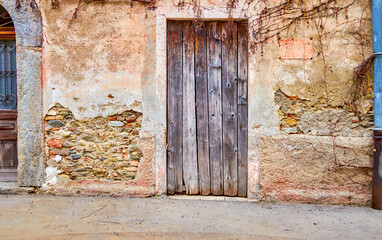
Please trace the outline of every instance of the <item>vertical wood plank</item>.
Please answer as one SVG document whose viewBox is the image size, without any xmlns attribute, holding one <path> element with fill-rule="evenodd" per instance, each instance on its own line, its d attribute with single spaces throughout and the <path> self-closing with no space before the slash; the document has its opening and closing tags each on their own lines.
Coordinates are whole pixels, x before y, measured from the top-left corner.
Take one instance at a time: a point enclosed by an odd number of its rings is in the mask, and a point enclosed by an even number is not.
<svg viewBox="0 0 382 240">
<path fill-rule="evenodd" d="M 210 22 L 206 24 L 207 30 L 207 34 L 208 48 L 207 52 L 208 60 L 207 64 L 208 68 L 208 88 L 209 110 L 209 130 L 210 158 L 211 180 L 211 193 L 214 195 L 223 195 L 223 171 L 222 148 L 222 120 L 221 87 L 221 66 L 222 62 L 221 53 L 221 23 L 217 22 Z"/>
<path fill-rule="evenodd" d="M 247 196 L 248 170 L 248 109 L 247 98 L 248 64 L 248 27 L 247 22 L 243 22 L 238 24 L 238 101 L 238 167 L 238 195 L 242 197 Z"/>
<path fill-rule="evenodd" d="M 182 161 L 183 153 L 182 149 L 183 141 L 182 137 L 183 131 L 182 104 L 183 106 L 182 95 L 183 94 L 182 73 L 182 23 L 174 21 L 174 22 L 169 21 L 167 27 L 168 27 L 167 34 L 167 66 L 168 88 L 168 109 L 167 124 L 168 164 L 167 174 L 168 190 L 169 194 L 179 193 L 183 192 L 183 176 Z"/>
<path fill-rule="evenodd" d="M 200 31 L 194 34 L 196 35 L 195 42 L 195 71 L 196 95 L 197 133 L 198 159 L 199 181 L 200 194 L 204 195 L 208 195 L 211 193 L 210 188 L 211 181 L 210 178 L 210 164 L 209 141 L 208 99 L 207 65 L 207 44 L 206 31 Z"/>
<path fill-rule="evenodd" d="M 198 170 L 197 153 L 196 130 L 195 82 L 194 55 L 194 38 L 195 40 L 194 29 L 192 23 L 187 21 L 188 22 L 183 22 L 183 172 L 184 182 L 186 189 L 186 194 L 199 194 L 198 183 Z"/>
<path fill-rule="evenodd" d="M 224 173 L 224 195 L 229 196 L 237 196 L 238 191 L 237 189 L 238 185 L 237 146 L 238 137 L 237 122 L 237 24 L 230 25 L 227 21 L 222 27 L 222 103 L 223 135 L 223 151 Z"/>
</svg>

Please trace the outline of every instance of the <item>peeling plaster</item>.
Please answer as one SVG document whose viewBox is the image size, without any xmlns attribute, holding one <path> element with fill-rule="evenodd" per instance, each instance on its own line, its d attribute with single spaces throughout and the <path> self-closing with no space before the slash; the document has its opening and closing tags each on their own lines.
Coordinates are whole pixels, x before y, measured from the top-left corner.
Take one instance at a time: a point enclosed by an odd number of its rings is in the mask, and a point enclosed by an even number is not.
<svg viewBox="0 0 382 240">
<path fill-rule="evenodd" d="M 46 177 L 45 178 L 45 182 L 42 187 L 46 187 L 50 185 L 54 185 L 58 183 L 57 175 L 62 172 L 55 167 L 47 167 L 45 170 Z"/>
</svg>

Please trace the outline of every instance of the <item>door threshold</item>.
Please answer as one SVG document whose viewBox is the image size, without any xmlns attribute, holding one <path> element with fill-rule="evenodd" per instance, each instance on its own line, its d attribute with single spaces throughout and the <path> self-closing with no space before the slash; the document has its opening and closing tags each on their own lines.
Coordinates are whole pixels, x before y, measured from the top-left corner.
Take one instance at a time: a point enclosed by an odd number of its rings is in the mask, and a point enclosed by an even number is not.
<svg viewBox="0 0 382 240">
<path fill-rule="evenodd" d="M 171 199 L 184 200 L 196 200 L 215 201 L 225 201 L 244 202 L 254 202 L 256 203 L 260 201 L 256 199 L 249 199 L 246 197 L 236 197 L 220 196 L 216 196 L 210 195 L 206 196 L 200 195 L 189 195 L 177 194 L 175 195 L 167 195 L 167 198 Z"/>
<path fill-rule="evenodd" d="M 29 194 L 37 192 L 35 191 L 37 190 L 33 187 L 19 187 L 18 182 L 0 182 L 0 194 L 9 194 L 13 195 L 24 194 Z"/>
</svg>

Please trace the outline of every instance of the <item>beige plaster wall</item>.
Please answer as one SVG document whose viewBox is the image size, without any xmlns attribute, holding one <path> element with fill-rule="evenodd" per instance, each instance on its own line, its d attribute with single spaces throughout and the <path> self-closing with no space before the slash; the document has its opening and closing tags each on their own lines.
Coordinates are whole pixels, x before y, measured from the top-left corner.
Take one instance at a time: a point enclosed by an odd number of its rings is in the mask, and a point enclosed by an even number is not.
<svg viewBox="0 0 382 240">
<path fill-rule="evenodd" d="M 145 80 L 155 66 L 152 55 L 155 46 L 154 25 L 154 17 L 146 17 L 145 8 L 140 4 L 131 5 L 123 1 L 105 4 L 97 3 L 89 4 L 80 8 L 76 20 L 72 18 L 79 1 L 62 1 L 59 9 L 51 9 L 50 1 L 41 1 L 40 6 L 44 25 L 43 29 L 44 35 L 44 50 L 43 54 L 44 76 L 43 80 L 44 108 L 45 113 L 55 103 L 59 103 L 71 109 L 77 119 L 87 117 L 106 116 L 130 108 L 141 111 L 138 102 L 142 102 L 142 88 L 146 85 Z"/>
</svg>

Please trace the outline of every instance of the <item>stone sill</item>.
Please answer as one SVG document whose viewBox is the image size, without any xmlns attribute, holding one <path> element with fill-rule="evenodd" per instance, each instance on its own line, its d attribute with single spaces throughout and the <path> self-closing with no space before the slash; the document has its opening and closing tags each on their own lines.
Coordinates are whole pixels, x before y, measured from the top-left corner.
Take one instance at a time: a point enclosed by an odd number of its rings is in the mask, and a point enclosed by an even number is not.
<svg viewBox="0 0 382 240">
<path fill-rule="evenodd" d="M 36 192 L 36 189 L 32 187 L 19 187 L 18 182 L 0 182 L 0 194 L 9 194 L 16 195 L 31 194 Z"/>
<path fill-rule="evenodd" d="M 194 200 L 213 201 L 223 201 L 242 202 L 252 202 L 256 203 L 261 202 L 257 199 L 252 199 L 244 197 L 236 197 L 220 196 L 216 196 L 208 195 L 210 196 L 194 195 L 190 195 L 177 194 L 173 195 L 169 195 L 165 196 L 169 199 L 184 200 Z"/>
</svg>

